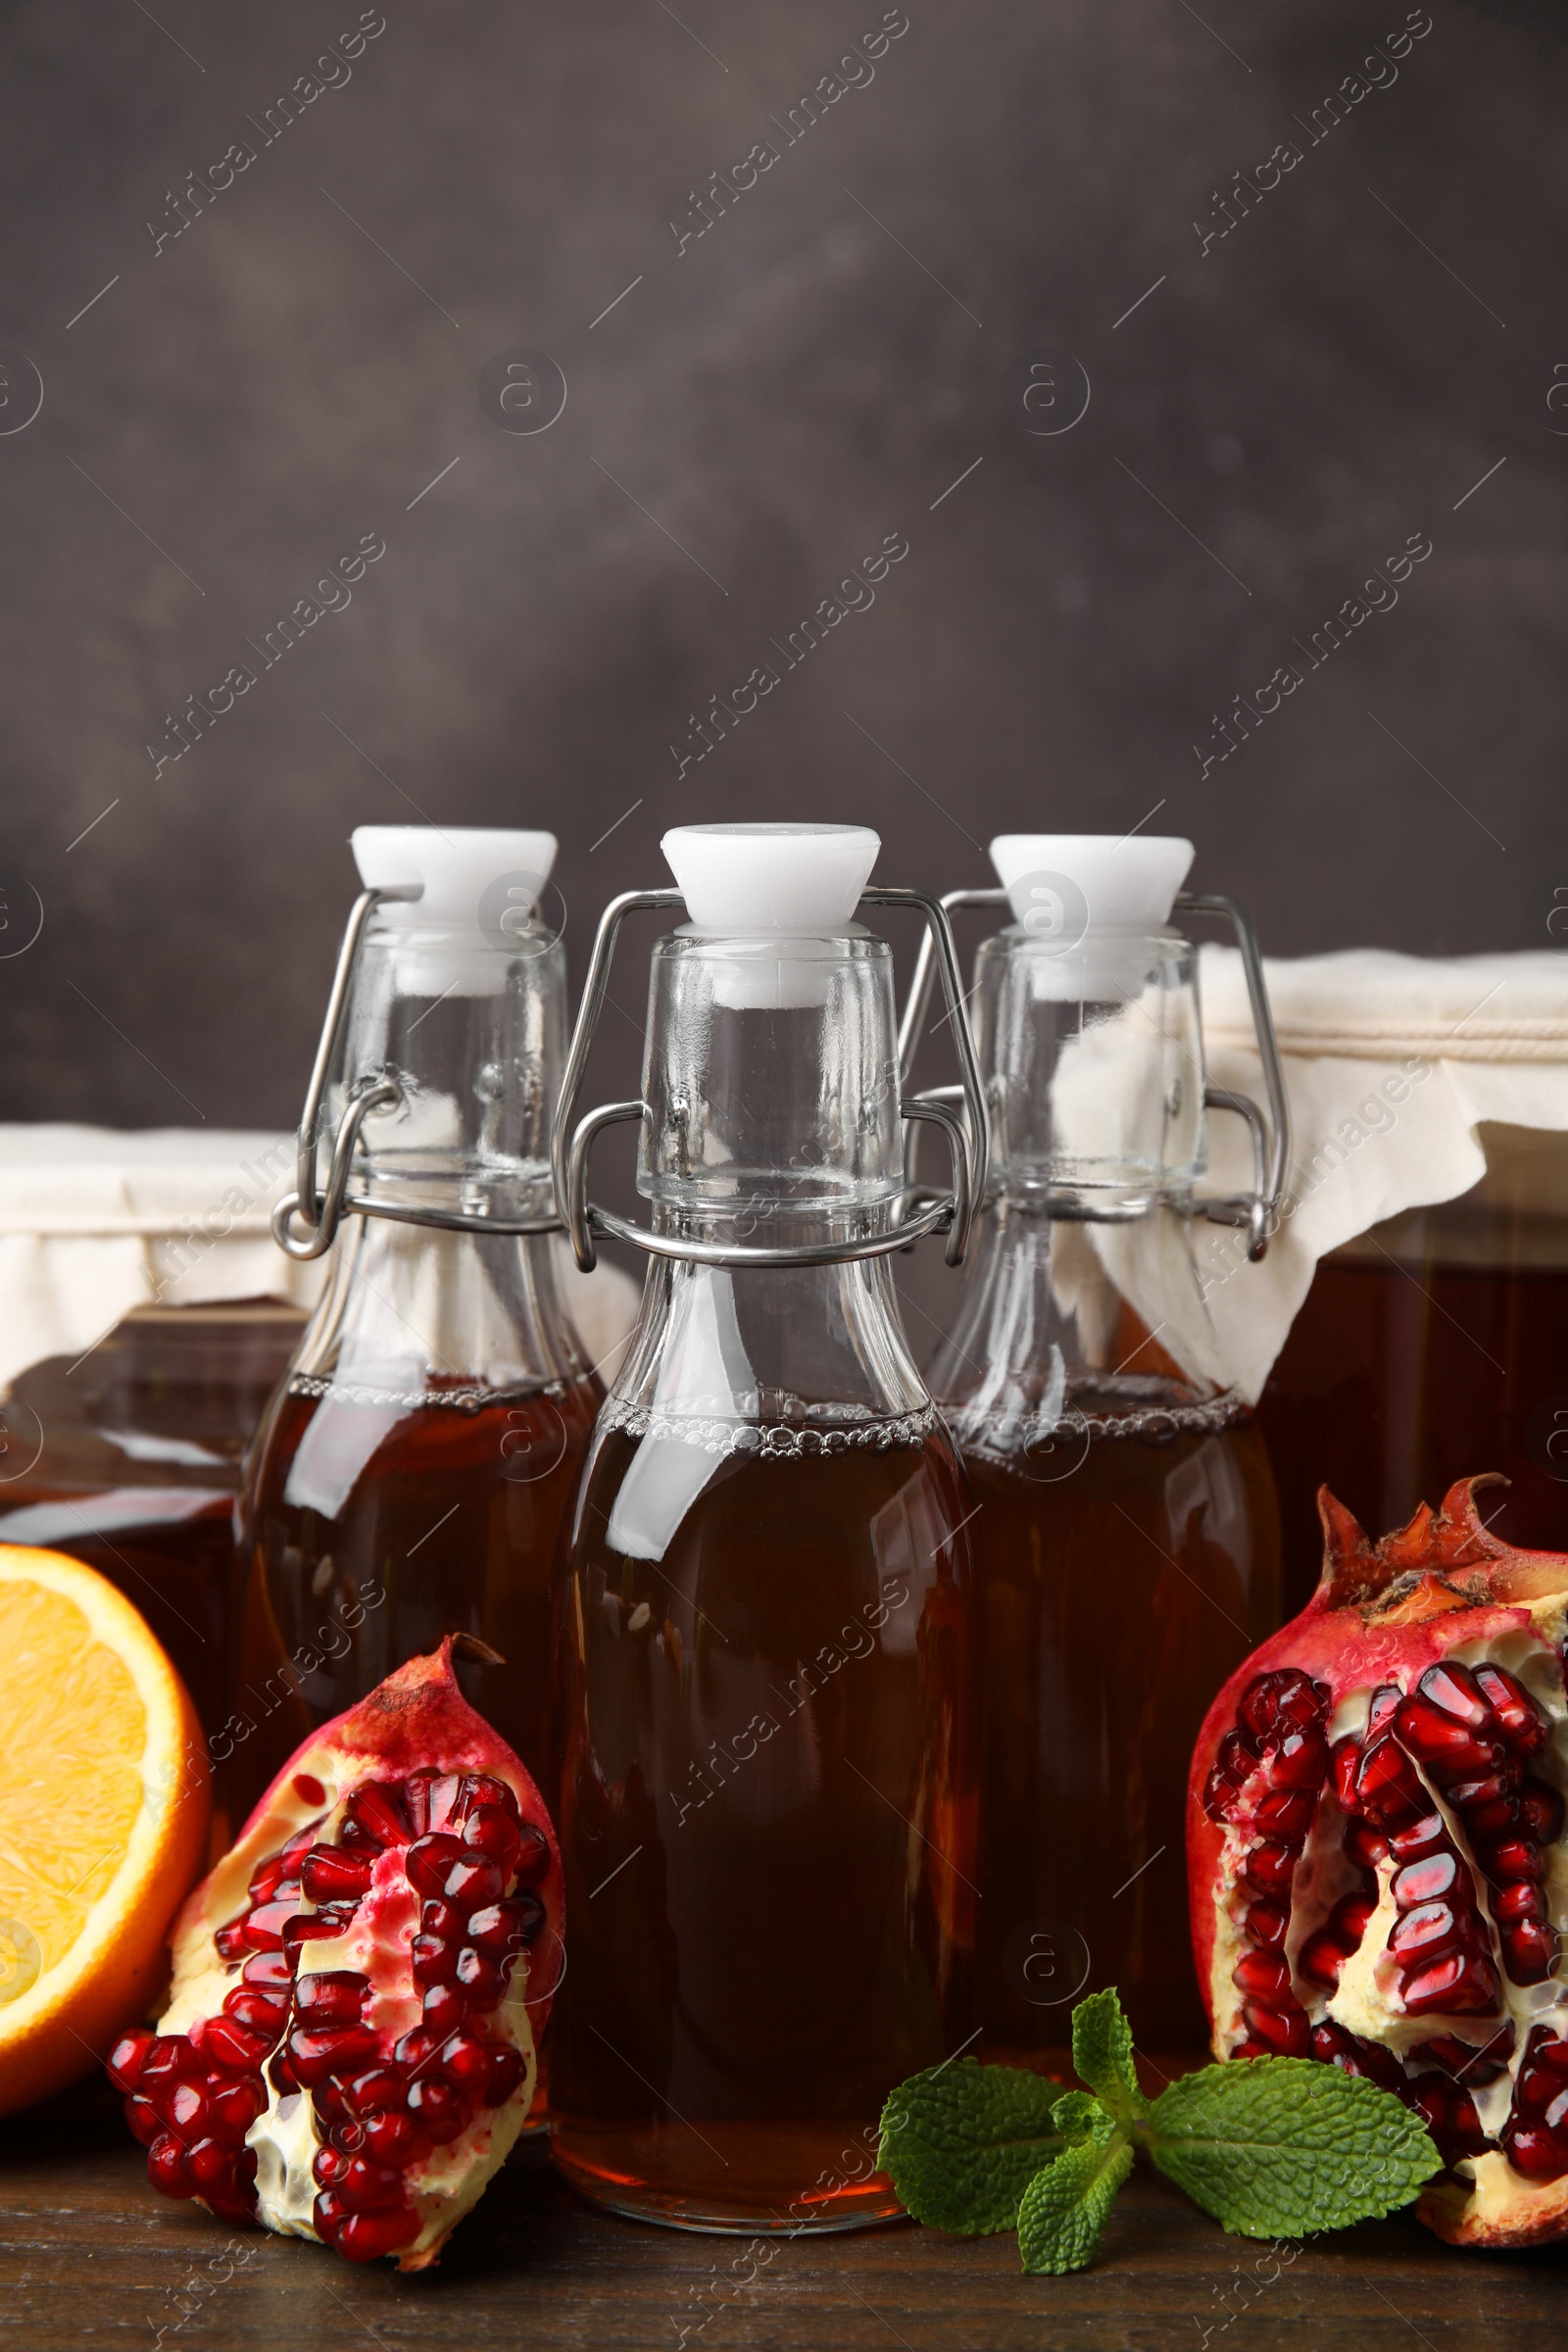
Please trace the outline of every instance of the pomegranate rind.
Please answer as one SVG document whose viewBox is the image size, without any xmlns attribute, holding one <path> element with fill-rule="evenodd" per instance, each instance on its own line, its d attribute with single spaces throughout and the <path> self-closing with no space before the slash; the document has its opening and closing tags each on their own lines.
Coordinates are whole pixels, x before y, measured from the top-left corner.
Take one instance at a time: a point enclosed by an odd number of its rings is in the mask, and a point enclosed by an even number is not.
<svg viewBox="0 0 1568 2352">
<path fill-rule="evenodd" d="M 139 1612 L 100 1573 L 67 1556 L 39 1548 L 0 1544 L 0 1628 L 6 1584 L 32 1584 L 66 1599 L 81 1612 L 93 1637 L 115 1652 L 130 1677 L 145 1712 L 146 1736 L 140 1763 L 145 1795 L 115 1875 L 87 1913 L 75 1939 L 25 1990 L 0 2007 L 0 2115 L 17 2112 L 77 2081 L 105 2056 L 119 2034 L 144 2017 L 167 1984 L 169 1924 L 201 1867 L 207 1844 L 210 1799 L 207 1752 L 195 1710 L 173 1667 Z"/>
<path fill-rule="evenodd" d="M 1546 1753 L 1533 1767 L 1561 1790 L 1568 1786 L 1568 1707 L 1562 1673 L 1568 1627 L 1568 1556 L 1513 1549 L 1484 1526 L 1475 1497 L 1494 1477 L 1456 1481 L 1436 1511 L 1423 1503 L 1407 1526 L 1374 1544 L 1325 1488 L 1318 1496 L 1326 1543 L 1323 1578 L 1304 1611 L 1246 1659 L 1214 1701 L 1195 1748 L 1188 1796 L 1189 1892 L 1195 1962 L 1218 2059 L 1233 2055 L 1249 2036 L 1233 1970 L 1251 1944 L 1237 1916 L 1239 1865 L 1263 1833 L 1248 1819 L 1248 1793 L 1237 1800 L 1238 1821 L 1210 1819 L 1203 1796 L 1247 1693 L 1262 1675 L 1293 1667 L 1329 1689 L 1326 1730 L 1333 1740 L 1362 1728 L 1370 1692 L 1391 1684 L 1409 1693 L 1427 1669 L 1451 1658 L 1462 1664 L 1501 1663 L 1522 1683 L 1552 1733 Z M 1454 2243 L 1509 2248 L 1568 2238 L 1568 2176 L 1544 2182 L 1528 2180 L 1497 2149 L 1468 2160 L 1473 2181 L 1458 2173 L 1426 2189 L 1416 2211 L 1438 2234 Z M 1335 2026 L 1402 2057 L 1447 2032 L 1476 2037 L 1476 2015 L 1409 2014 L 1388 1997 L 1386 1946 L 1396 1918 L 1390 1863 L 1377 1867 L 1378 1903 L 1326 2002 L 1315 2000 Z M 1297 1873 L 1303 1916 L 1322 1917 L 1352 1875 L 1339 1854 L 1339 1813 L 1331 1774 L 1315 1819 L 1333 1832 L 1320 1843 L 1315 1826 Z M 1517 2034 L 1515 2070 L 1532 2023 L 1568 2024 L 1545 1987 L 1505 1984 L 1502 1993 Z M 1546 1920 L 1559 1934 L 1568 1928 L 1568 1848 L 1560 1838 L 1544 1849 Z M 1471 1845 L 1426 1769 L 1416 1766 L 1485 1904 L 1492 1901 Z M 1292 1953 L 1304 1940 L 1293 1913 Z"/>
<path fill-rule="evenodd" d="M 196 2019 L 216 2014 L 237 1979 L 217 1953 L 214 1932 L 246 1908 L 251 1875 L 298 1832 L 318 1823 L 329 1842 L 347 1799 L 362 1783 L 401 1780 L 416 1772 L 489 1774 L 511 1786 L 524 1821 L 542 1831 L 549 1847 L 549 1868 L 531 1888 L 544 1907 L 544 1923 L 530 1950 L 516 1962 L 506 1996 L 486 2019 L 487 2035 L 513 2044 L 525 2060 L 523 2077 L 503 2107 L 480 2110 L 462 2134 L 436 2147 L 405 2176 L 410 2200 L 419 2218 L 418 2233 L 395 2254 L 400 2271 L 423 2270 L 434 2262 L 454 2227 L 476 2202 L 524 2128 L 537 2081 L 536 2045 L 564 1971 L 562 1864 L 550 1815 L 525 1765 L 464 1697 L 454 1675 L 450 1638 L 433 1655 L 413 1659 L 361 1701 L 302 1741 L 259 1800 L 232 1847 L 186 1902 L 172 1933 L 174 1979 L 160 2034 L 183 2034 Z M 296 1974 L 351 1969 L 370 1979 L 377 2032 L 392 2037 L 419 2024 L 420 2003 L 403 1965 L 390 1966 L 391 1939 L 404 1951 L 417 1925 L 418 1902 L 407 1886 L 397 1853 L 381 1854 L 369 1889 L 344 1934 L 303 1944 Z M 257 2197 L 262 2223 L 278 2232 L 316 2239 L 314 2157 L 321 2142 L 310 2095 L 280 2094 L 264 2075 L 270 2104 L 246 2136 L 258 2159 Z"/>
</svg>

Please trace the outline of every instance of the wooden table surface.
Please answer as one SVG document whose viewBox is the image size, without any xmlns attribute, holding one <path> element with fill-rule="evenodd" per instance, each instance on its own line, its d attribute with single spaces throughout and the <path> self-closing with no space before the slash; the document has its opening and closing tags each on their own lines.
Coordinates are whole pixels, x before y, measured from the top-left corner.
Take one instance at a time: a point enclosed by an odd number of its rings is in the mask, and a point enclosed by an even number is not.
<svg viewBox="0 0 1568 2352">
<path fill-rule="evenodd" d="M 1568 2316 L 1568 2246 L 1504 2257 L 1455 2252 L 1404 2216 L 1276 2252 L 1225 2234 L 1156 2177 L 1140 2173 L 1123 2194 L 1094 2269 L 1066 2279 L 1024 2278 L 1011 2236 L 963 2243 L 906 2223 L 851 2235 L 779 2241 L 749 2281 L 743 2242 L 637 2226 L 598 2213 L 562 2186 L 538 2143 L 519 2148 L 431 2274 L 404 2279 L 386 2263 L 356 2269 L 313 2244 L 223 2227 L 195 2206 L 164 2200 L 146 2184 L 143 2157 L 105 2103 L 88 2096 L 75 2114 L 40 2113 L 0 2124 L 0 2340 L 43 2352 L 89 2344 L 213 2352 L 278 2346 L 364 2352 L 371 2345 L 477 2352 L 493 2346 L 648 2348 L 663 2352 L 841 2352 L 901 2344 L 915 2352 L 1097 2352 L 1126 2346 L 1243 2352 L 1298 2345 L 1318 2352 L 1372 2346 L 1413 2352 L 1557 2352 Z"/>
</svg>

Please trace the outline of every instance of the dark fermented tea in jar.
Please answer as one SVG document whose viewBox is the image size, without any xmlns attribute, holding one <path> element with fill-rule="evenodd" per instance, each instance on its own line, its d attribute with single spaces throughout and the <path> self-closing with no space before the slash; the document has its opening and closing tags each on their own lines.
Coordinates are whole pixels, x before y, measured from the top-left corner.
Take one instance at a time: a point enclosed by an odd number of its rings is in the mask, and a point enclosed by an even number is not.
<svg viewBox="0 0 1568 2352">
<path fill-rule="evenodd" d="M 1192 1968 L 1185 1881 L 1184 1805 L 1192 1747 L 1210 1699 L 1250 1648 L 1278 1622 L 1278 1523 L 1263 1442 L 1222 1357 L 1194 1264 L 1195 1185 L 1204 1165 L 1204 1084 L 1192 946 L 1168 926 L 1192 845 L 1168 839 L 1013 836 L 992 845 L 1015 921 L 981 946 L 972 1002 L 992 1122 L 992 1198 L 978 1229 L 960 1311 L 930 1371 L 975 1494 L 983 1735 L 978 1995 L 986 2055 L 1027 2061 L 1065 2052 L 1075 1998 L 1116 1984 L 1142 2050 L 1200 2047 L 1204 2022 Z M 1264 1225 L 1263 1197 L 1207 1204 L 1225 1221 Z"/>
<path fill-rule="evenodd" d="M 1401 1527 L 1418 1504 L 1473 1470 L 1500 1471 L 1510 1483 L 1487 1495 L 1484 1516 L 1496 1535 L 1515 1546 L 1561 1550 L 1568 1542 L 1568 1134 L 1485 1121 L 1476 1132 L 1488 1164 L 1480 1183 L 1454 1200 L 1406 1209 L 1324 1256 L 1264 1389 L 1257 1408 L 1281 1495 L 1287 1611 L 1303 1606 L 1319 1578 L 1322 1550 L 1314 1494 L 1324 1481 L 1365 1527 Z"/>
<path fill-rule="evenodd" d="M 547 1148 L 564 1028 L 564 955 L 540 906 L 557 845 L 548 833 L 361 827 L 352 840 L 366 889 L 349 927 L 303 1128 L 300 1189 L 277 1220 L 283 1246 L 303 1254 L 332 1247 L 325 1292 L 255 1436 L 239 1511 L 237 1636 L 224 1742 L 253 1800 L 307 1730 L 358 1700 L 402 1663 L 459 1630 L 480 1637 L 500 1662 L 460 1662 L 466 1692 L 546 1786 L 550 1751 L 550 1578 L 556 1547 L 602 1390 L 559 1296 Z"/>
<path fill-rule="evenodd" d="M 583 1201 L 582 1151 L 609 1116 L 640 1121 L 638 1187 L 652 1201 L 650 1277 L 631 1348 L 599 1415 L 575 1509 L 558 1614 L 564 1756 L 559 1818 L 572 1929 L 552 2057 L 553 2158 L 571 2183 L 616 2211 L 690 2228 L 765 2232 L 851 2228 L 900 2210 L 876 2160 L 878 2115 L 899 2081 L 955 2053 L 967 2032 L 975 1876 L 969 1494 L 952 1444 L 910 1358 L 888 1271 L 890 1248 L 941 1224 L 959 1250 L 970 1192 L 963 1129 L 947 1117 L 960 1164 L 954 1195 L 897 1223 L 905 1204 L 900 1117 L 928 1114 L 900 1096 L 889 947 L 855 922 L 878 840 L 858 827 L 719 826 L 677 829 L 663 843 L 682 891 L 632 895 L 606 914 L 564 1089 L 557 1171 L 581 1256 L 596 1231 L 636 1231 Z M 692 918 L 654 951 L 642 1101 L 586 1120 L 568 1159 L 564 1135 L 619 919 L 631 908 L 681 905 Z"/>
</svg>

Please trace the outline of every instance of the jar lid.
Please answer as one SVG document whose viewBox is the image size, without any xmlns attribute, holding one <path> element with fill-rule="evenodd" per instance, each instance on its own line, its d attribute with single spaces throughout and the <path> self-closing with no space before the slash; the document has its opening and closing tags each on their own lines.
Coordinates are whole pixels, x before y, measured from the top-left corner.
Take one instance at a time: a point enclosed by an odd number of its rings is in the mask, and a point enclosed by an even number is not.
<svg viewBox="0 0 1568 2352">
<path fill-rule="evenodd" d="M 1032 939 L 1068 950 L 1092 934 L 1149 935 L 1164 927 L 1196 853 L 1193 843 L 1179 837 L 1014 834 L 996 837 L 989 851 L 1016 921 Z"/>
<path fill-rule="evenodd" d="M 697 930 L 723 935 L 789 934 L 819 937 L 844 933 L 850 926 L 881 847 L 879 836 L 867 827 L 802 823 L 740 823 L 673 827 L 661 844 Z"/>
</svg>

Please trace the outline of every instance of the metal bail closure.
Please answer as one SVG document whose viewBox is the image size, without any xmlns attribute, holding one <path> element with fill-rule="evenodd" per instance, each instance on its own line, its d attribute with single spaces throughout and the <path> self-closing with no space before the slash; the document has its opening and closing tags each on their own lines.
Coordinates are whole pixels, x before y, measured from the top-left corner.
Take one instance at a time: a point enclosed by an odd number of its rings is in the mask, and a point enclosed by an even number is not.
<svg viewBox="0 0 1568 2352">
<path fill-rule="evenodd" d="M 573 1125 L 575 1108 L 608 987 L 616 936 L 627 914 L 685 907 L 683 892 L 669 888 L 621 894 L 610 903 L 600 920 L 553 1128 L 552 1164 L 556 1200 L 579 1266 L 589 1272 L 597 1262 L 595 1234 L 605 1234 L 652 1254 L 728 1268 L 813 1266 L 894 1253 L 930 1232 L 947 1234 L 946 1259 L 954 1267 L 962 1262 L 975 1210 L 983 1198 L 988 1171 L 989 1130 L 984 1095 L 962 996 L 952 930 L 943 903 L 922 890 L 868 886 L 858 904 L 917 908 L 926 923 L 919 956 L 928 995 L 933 959 L 949 1005 L 961 1074 L 960 1086 L 918 1095 L 900 1093 L 901 1119 L 937 1125 L 948 1139 L 953 1167 L 952 1191 L 933 1196 L 906 1185 L 888 1232 L 859 1240 L 772 1246 L 708 1244 L 661 1235 L 602 1208 L 587 1198 L 591 1146 L 606 1128 L 651 1115 L 641 1100 L 600 1106 Z M 939 1095 L 961 1098 L 965 1115 L 960 1118 Z"/>
<path fill-rule="evenodd" d="M 387 1202 L 349 1189 L 365 1120 L 373 1111 L 393 1107 L 403 1098 L 395 1079 L 381 1078 L 351 1098 L 332 1143 L 325 1190 L 318 1187 L 318 1146 L 323 1135 L 323 1107 L 371 916 L 382 903 L 419 899 L 419 885 L 368 888 L 355 901 L 344 935 L 298 1131 L 295 1188 L 277 1200 L 270 1226 L 277 1246 L 296 1262 L 317 1259 L 331 1247 L 345 1212 L 448 1230 L 497 1235 L 524 1236 L 561 1230 L 562 1220 L 553 1213 L 527 1219 L 510 1219 Z"/>
<path fill-rule="evenodd" d="M 1239 903 L 1225 896 L 1180 892 L 1173 898 L 1173 912 L 1219 914 L 1231 923 L 1241 956 L 1268 1103 L 1267 1113 L 1250 1097 L 1204 1084 L 1204 1108 L 1228 1112 L 1246 1120 L 1253 1148 L 1253 1190 L 1242 1195 L 1196 1198 L 1193 1206 L 1212 1223 L 1247 1229 L 1249 1262 L 1260 1262 L 1280 1222 L 1291 1145 L 1290 1111 L 1257 939 L 1250 918 Z M 906 1077 L 929 1004 L 932 980 L 931 940 L 922 940 L 899 1035 L 900 1069 Z M 987 909 L 1008 905 L 1008 891 L 998 887 L 979 887 L 947 892 L 939 902 L 945 922 L 956 909 Z M 932 1089 L 926 1100 L 953 1101 L 959 1089 Z"/>
</svg>

